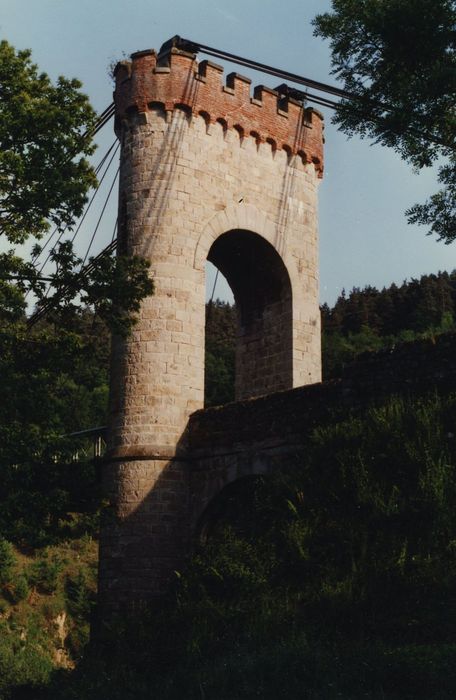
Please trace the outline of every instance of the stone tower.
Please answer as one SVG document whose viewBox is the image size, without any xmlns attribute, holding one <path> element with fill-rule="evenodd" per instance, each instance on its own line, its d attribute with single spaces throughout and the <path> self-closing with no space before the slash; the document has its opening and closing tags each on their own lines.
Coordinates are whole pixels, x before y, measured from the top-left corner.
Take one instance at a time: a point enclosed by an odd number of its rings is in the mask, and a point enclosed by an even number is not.
<svg viewBox="0 0 456 700">
<path fill-rule="evenodd" d="M 318 294 L 317 191 L 323 168 L 323 125 L 320 113 L 261 85 L 251 93 L 250 79 L 233 72 L 223 79 L 223 68 L 209 61 L 197 62 L 195 55 L 171 47 L 159 55 L 153 50 L 139 52 L 116 67 L 116 133 L 121 143 L 118 250 L 149 258 L 156 292 L 144 301 L 138 323 L 127 340 L 115 339 L 112 358 L 110 436 L 104 474 L 104 495 L 110 504 L 102 528 L 100 554 L 100 604 L 111 609 L 156 598 L 162 593 L 172 572 L 180 566 L 191 536 L 188 518 L 188 456 L 185 431 L 189 415 L 204 406 L 205 263 L 208 259 L 220 269 L 232 288 L 238 314 L 238 332 L 236 356 L 236 399 L 244 399 L 320 381 L 321 373 Z"/>
</svg>

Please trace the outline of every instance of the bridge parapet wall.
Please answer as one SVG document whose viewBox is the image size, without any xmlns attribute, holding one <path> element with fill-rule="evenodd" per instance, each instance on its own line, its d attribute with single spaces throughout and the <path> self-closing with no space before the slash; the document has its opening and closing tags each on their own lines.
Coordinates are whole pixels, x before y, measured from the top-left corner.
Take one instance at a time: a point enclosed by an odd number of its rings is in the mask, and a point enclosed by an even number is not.
<svg viewBox="0 0 456 700">
<path fill-rule="evenodd" d="M 450 333 L 433 339 L 404 343 L 395 349 L 366 354 L 359 360 L 347 367 L 342 378 L 318 384 L 305 386 L 261 397 L 195 412 L 190 418 L 188 429 L 188 445 L 190 461 L 191 522 L 194 529 L 204 509 L 221 490 L 235 480 L 284 468 L 287 462 L 305 455 L 310 434 L 314 427 L 343 419 L 351 412 L 362 412 L 393 395 L 404 397 L 423 395 L 433 391 L 444 394 L 456 391 L 456 364 L 454 360 L 456 348 L 456 334 Z"/>
<path fill-rule="evenodd" d="M 456 391 L 456 364 L 454 360 L 456 349 L 456 333 L 448 333 L 435 338 L 405 343 L 392 350 L 364 354 L 361 358 L 346 367 L 342 377 L 318 384 L 304 386 L 218 407 L 197 411 L 190 417 L 188 428 L 188 447 L 193 460 L 207 456 L 255 448 L 266 449 L 304 441 L 313 427 L 333 418 L 337 411 L 344 416 L 349 409 L 364 409 L 395 394 L 402 396 L 422 394 L 433 390 L 443 393 Z"/>
</svg>

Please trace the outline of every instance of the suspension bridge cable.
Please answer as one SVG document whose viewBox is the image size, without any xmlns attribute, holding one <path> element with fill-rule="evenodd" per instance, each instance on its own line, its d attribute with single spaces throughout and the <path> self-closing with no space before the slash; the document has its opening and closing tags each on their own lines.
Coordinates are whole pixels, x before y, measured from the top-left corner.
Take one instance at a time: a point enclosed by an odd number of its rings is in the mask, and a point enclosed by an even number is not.
<svg viewBox="0 0 456 700">
<path fill-rule="evenodd" d="M 96 188 L 83 214 L 72 240 L 73 241 L 83 222 L 91 206 L 111 163 L 113 158 L 111 160 Z M 41 266 L 39 272 L 42 272 L 56 246 L 64 234 L 68 229 L 68 225 L 66 225 L 59 235 L 55 243 L 50 252 Z M 119 145 L 116 139 L 95 169 L 95 173 L 97 176 L 113 148 L 117 145 L 119 148 Z M 38 254 L 32 257 L 31 263 L 35 263 L 50 242 L 57 231 L 58 227 L 55 228 Z"/>
<path fill-rule="evenodd" d="M 38 253 L 32 256 L 31 261 L 33 263 L 35 263 L 45 250 L 58 230 L 58 226 L 56 226 L 43 245 Z M 95 169 L 95 173 L 97 176 L 101 169 L 113 148 L 114 148 L 118 140 L 116 139 L 98 164 Z M 65 226 L 64 231 L 66 231 L 69 226 Z"/>
<path fill-rule="evenodd" d="M 281 78 L 345 100 L 360 101 L 365 98 L 349 92 L 341 88 L 308 78 L 304 76 L 271 66 L 180 37 L 175 36 L 163 45 L 159 53 L 158 59 L 166 55 L 172 46 L 195 53 L 201 52 L 260 72 L 276 76 Z M 101 215 L 84 258 L 81 274 L 87 274 L 93 267 L 100 256 L 113 253 L 117 246 L 116 238 L 117 222 L 114 228 L 113 238 L 110 244 L 97 256 L 90 261 L 88 265 L 84 266 L 103 214 L 118 175 L 119 170 L 117 170 Z M 91 138 L 102 129 L 114 115 L 116 106 L 112 102 L 98 117 L 93 126 L 84 133 L 83 137 Z M 322 96 L 306 92 L 295 91 L 301 100 L 308 100 L 327 108 L 338 109 L 341 103 Z M 418 136 L 423 139 L 448 148 L 454 147 L 430 133 L 409 127 L 404 131 Z M 395 108 L 388 105 L 376 103 L 371 100 L 370 105 L 392 113 Z M 29 321 L 42 316 L 46 311 L 46 304 L 30 318 Z M 370 120 L 374 123 L 381 123 L 386 118 L 373 114 Z M 279 87 L 292 94 L 293 88 L 284 85 Z M 211 301 L 213 297 L 218 274 L 217 269 Z"/>
<path fill-rule="evenodd" d="M 92 261 L 87 265 L 85 265 L 88 256 L 109 200 L 118 176 L 120 168 L 120 165 L 117 170 L 106 198 L 88 247 L 83 260 L 81 270 L 78 276 L 79 279 L 85 279 L 94 268 Z M 52 305 L 50 302 L 45 302 L 37 313 L 33 314 L 31 318 L 36 316 L 38 321 L 43 316 Z M 102 251 L 101 255 L 105 255 L 110 247 L 109 245 Z M 50 284 L 46 291 L 45 296 L 46 299 L 50 291 Z M 50 282 L 55 281 L 55 279 L 51 277 Z M 98 260 L 100 255 L 93 259 L 94 260 Z"/>
<path fill-rule="evenodd" d="M 31 276 L 19 273 L 17 274 L 12 273 L 5 276 L 2 276 L 1 280 L 16 280 L 20 281 L 27 280 L 31 280 Z M 33 277 L 34 280 L 49 282 L 52 282 L 53 278 L 52 277 L 40 276 L 38 275 Z"/>
<path fill-rule="evenodd" d="M 118 217 L 115 222 L 113 233 L 111 240 L 111 244 L 116 240 L 118 227 Z"/>
<path fill-rule="evenodd" d="M 215 275 L 213 287 L 211 296 L 210 300 L 210 304 L 212 304 L 216 287 L 217 282 L 219 273 L 219 269 L 217 267 L 216 271 L 216 275 Z"/>
<path fill-rule="evenodd" d="M 92 137 L 102 129 L 110 120 L 114 115 L 115 111 L 114 105 L 113 104 L 109 112 L 103 119 L 99 121 L 93 131 L 89 132 L 88 136 Z"/>
<path fill-rule="evenodd" d="M 88 248 L 86 252 L 78 278 L 81 280 L 86 279 L 90 273 L 95 269 L 97 261 L 102 257 L 113 252 L 116 248 L 117 241 L 113 241 L 85 266 L 85 264 L 96 234 L 103 216 L 119 173 L 120 167 L 117 170 L 107 196 L 90 241 Z M 33 325 L 48 312 L 52 305 L 52 303 L 48 301 L 34 314 L 30 318 L 29 327 Z M 49 293 L 50 287 L 49 287 L 45 296 Z M 69 287 L 64 287 L 63 290 L 64 291 Z M 54 279 L 50 281 L 55 281 Z"/>
<path fill-rule="evenodd" d="M 172 46 L 194 53 L 200 52 L 218 58 L 264 73 L 280 77 L 286 80 L 312 88 L 318 91 L 333 95 L 342 99 L 357 102 L 365 100 L 364 96 L 357 95 L 346 90 L 287 71 L 221 50 L 183 38 L 179 36 L 175 36 L 163 45 L 158 56 L 158 60 L 166 54 Z M 407 128 L 406 131 L 423 139 L 450 149 L 455 150 L 454 144 L 448 143 L 426 130 Z M 370 107 L 393 113 L 396 107 L 377 102 L 371 99 L 369 103 Z M 318 98 L 304 93 L 303 97 L 326 107 L 336 109 L 340 107 L 340 103 L 335 102 L 326 104 L 322 102 L 317 102 Z M 384 118 L 372 114 L 371 122 L 383 122 Z M 394 133 L 393 129 L 389 129 Z"/>
<path fill-rule="evenodd" d="M 81 269 L 78 278 L 80 279 L 84 279 L 95 269 L 98 262 L 102 257 L 110 255 L 116 250 L 117 241 L 113 241 L 98 254 L 90 260 L 88 264 Z M 52 303 L 48 300 L 27 319 L 27 328 L 30 329 L 40 320 L 45 316 L 52 307 Z M 70 287 L 68 286 L 63 287 L 61 291 L 64 292 Z"/>
<path fill-rule="evenodd" d="M 92 139 L 94 135 L 100 131 L 107 122 L 111 119 L 115 112 L 115 108 L 114 103 L 110 103 L 106 109 L 98 116 L 93 126 L 86 130 L 82 136 L 83 139 Z"/>
<path fill-rule="evenodd" d="M 82 134 L 82 139 L 92 139 L 110 120 L 114 115 L 115 111 L 115 107 L 114 103 L 110 103 L 98 117 L 93 125 Z M 80 227 L 109 168 L 115 154 L 114 153 L 86 209 L 77 229 L 76 234 Z M 39 272 L 40 274 L 56 247 L 62 236 L 69 227 L 65 226 L 44 262 L 40 268 Z M 99 173 L 105 162 L 115 145 L 115 140 L 95 170 L 95 174 Z M 56 227 L 48 238 L 45 244 L 38 255 L 33 256 L 32 262 L 36 261 L 46 247 L 47 247 L 57 231 L 59 227 Z M 44 315 L 41 311 L 46 305 L 41 309 L 30 317 L 28 323 L 36 317 L 36 321 Z M 102 251 L 100 255 L 108 253 L 109 246 Z M 25 300 L 30 292 L 30 288 L 24 296 Z M 48 281 L 43 277 L 36 277 L 43 281 Z M 35 320 L 29 325 L 34 325 Z M 116 152 L 119 146 L 118 142 Z M 74 241 L 75 234 L 72 240 Z M 115 251 L 115 244 L 113 249 Z M 49 288 L 46 293 L 47 296 Z"/>
<path fill-rule="evenodd" d="M 344 89 L 321 82 L 313 80 L 297 74 L 249 59 L 180 37 L 176 36 L 164 44 L 158 57 L 160 59 L 161 54 L 167 52 L 169 46 L 173 44 L 177 47 L 195 53 L 201 52 L 219 58 L 272 75 L 282 77 L 293 82 L 297 83 L 344 98 L 349 99 L 353 96 Z"/>
<path fill-rule="evenodd" d="M 102 183 L 121 144 L 117 143 L 117 147 L 112 155 L 110 160 L 97 187 L 71 240 L 73 242 L 79 230 Z M 101 221 L 118 175 L 120 167 L 118 168 L 115 175 L 102 209 L 101 213 L 98 219 L 95 230 L 92 235 L 90 243 L 85 255 L 82 265 L 84 266 Z M 39 315 L 40 319 L 44 314 L 46 309 L 52 305 L 44 303 L 38 312 L 32 314 L 31 318 Z M 49 253 L 46 259 L 40 268 L 39 273 L 42 273 L 44 267 L 55 249 L 56 246 L 60 237 Z M 44 296 L 46 299 L 50 291 L 50 284 Z M 29 289 L 26 295 L 27 296 L 30 290 Z M 43 309 L 44 313 L 40 313 Z"/>
<path fill-rule="evenodd" d="M 101 178 L 100 179 L 85 210 L 73 235 L 70 241 L 73 243 L 93 203 L 108 172 L 112 162 L 119 149 L 120 145 L 117 141 L 117 146 L 108 163 Z M 57 245 L 66 231 L 68 227 L 65 227 L 60 234 L 51 250 L 49 252 L 46 258 L 38 271 L 41 273 L 52 255 Z M 115 146 L 116 142 L 112 145 Z"/>
<path fill-rule="evenodd" d="M 100 121 L 105 118 L 108 113 L 112 110 L 114 103 L 110 103 L 98 116 L 98 121 Z"/>
<path fill-rule="evenodd" d="M 120 147 L 120 143 L 118 141 L 114 152 L 111 157 L 97 188 L 92 198 L 91 203 L 92 203 L 94 198 L 96 194 L 99 190 L 102 183 L 114 159 L 117 154 Z M 80 229 L 84 219 L 90 207 L 90 204 L 86 210 L 83 217 L 72 238 L 71 241 L 73 243 L 76 237 L 76 236 Z"/>
<path fill-rule="evenodd" d="M 219 273 L 219 269 L 217 267 L 213 285 L 211 297 L 208 303 L 207 304 L 207 321 L 209 322 L 212 316 L 212 313 L 213 299 L 216 287 L 218 277 Z"/>
<path fill-rule="evenodd" d="M 310 93 L 301 91 L 284 84 L 275 89 L 281 94 L 296 98 L 298 100 L 309 100 L 321 106 L 336 110 L 340 108 L 340 103 L 321 96 L 317 96 Z M 440 139 L 436 139 L 426 131 L 409 126 L 404 132 L 425 140 L 440 145 L 446 148 L 454 148 Z M 403 135 L 401 132 L 385 122 L 386 117 L 373 115 L 371 116 L 365 114 L 361 116 L 368 122 L 379 125 L 388 131 L 399 136 Z M 358 112 L 356 106 L 350 108 L 354 113 Z"/>
<path fill-rule="evenodd" d="M 108 150 L 105 154 L 100 162 L 95 169 L 95 174 L 98 174 L 109 156 L 112 150 L 118 143 L 117 139 L 115 139 Z"/>
<path fill-rule="evenodd" d="M 107 196 L 93 233 L 82 263 L 84 265 L 86 261 L 88 256 L 96 234 L 97 232 L 102 218 L 109 200 L 118 176 L 120 169 L 120 165 L 117 170 Z"/>
</svg>

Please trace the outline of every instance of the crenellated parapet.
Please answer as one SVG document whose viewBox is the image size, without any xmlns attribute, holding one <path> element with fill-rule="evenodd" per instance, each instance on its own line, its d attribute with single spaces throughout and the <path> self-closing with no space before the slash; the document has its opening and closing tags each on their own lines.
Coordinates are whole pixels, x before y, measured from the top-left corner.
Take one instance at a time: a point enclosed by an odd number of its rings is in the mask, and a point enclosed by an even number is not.
<svg viewBox="0 0 456 700">
<path fill-rule="evenodd" d="M 116 86 L 114 96 L 116 108 L 116 130 L 119 134 L 121 125 L 131 112 L 144 113 L 159 108 L 169 113 L 177 108 L 185 110 L 191 115 L 201 115 L 208 125 L 218 122 L 226 129 L 235 129 L 241 137 L 254 137 L 258 143 L 268 142 L 274 150 L 284 150 L 290 155 L 298 155 L 307 163 L 313 163 L 319 176 L 323 175 L 323 118 L 320 112 L 312 108 L 306 108 L 299 102 L 291 98 L 282 96 L 276 91 L 262 85 L 256 86 L 251 95 L 251 80 L 237 73 L 230 73 L 223 79 L 223 67 L 206 60 L 198 62 L 195 55 L 172 47 L 165 56 L 153 50 L 137 52 L 131 56 L 131 61 L 123 61 L 118 64 L 115 71 Z"/>
</svg>

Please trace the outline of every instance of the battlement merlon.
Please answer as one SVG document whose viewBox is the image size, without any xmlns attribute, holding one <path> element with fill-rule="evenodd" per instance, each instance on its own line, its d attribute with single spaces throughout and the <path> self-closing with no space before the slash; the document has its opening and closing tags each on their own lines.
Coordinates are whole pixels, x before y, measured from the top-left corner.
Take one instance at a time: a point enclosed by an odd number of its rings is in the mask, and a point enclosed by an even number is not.
<svg viewBox="0 0 456 700">
<path fill-rule="evenodd" d="M 117 64 L 114 75 L 116 83 L 114 97 L 116 112 L 115 130 L 119 136 L 122 122 L 133 112 L 145 112 L 160 107 L 168 112 L 178 108 L 187 110 L 191 115 L 201 115 L 209 123 L 221 122 L 228 129 L 234 128 L 244 137 L 253 136 L 260 142 L 269 142 L 273 149 L 284 150 L 291 155 L 300 155 L 305 162 L 313 163 L 320 178 L 323 174 L 323 135 L 324 127 L 323 116 L 318 110 L 304 106 L 296 100 L 282 96 L 276 91 L 261 85 L 255 87 L 252 96 L 250 79 L 236 73 L 229 73 L 223 82 L 223 67 L 207 60 L 198 62 L 195 54 L 170 47 L 166 53 L 161 52 L 159 57 L 154 49 L 133 53 L 130 61 L 123 61 Z"/>
</svg>

